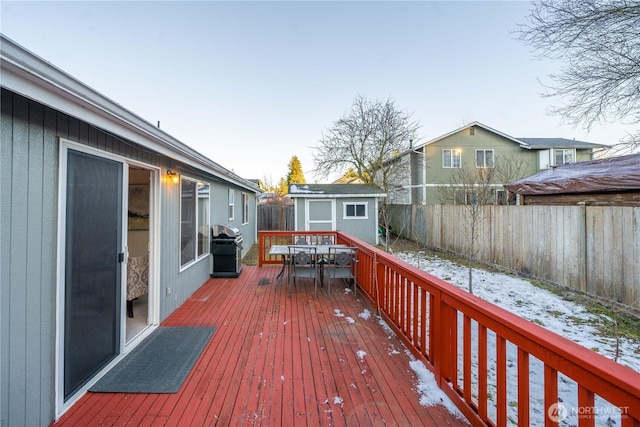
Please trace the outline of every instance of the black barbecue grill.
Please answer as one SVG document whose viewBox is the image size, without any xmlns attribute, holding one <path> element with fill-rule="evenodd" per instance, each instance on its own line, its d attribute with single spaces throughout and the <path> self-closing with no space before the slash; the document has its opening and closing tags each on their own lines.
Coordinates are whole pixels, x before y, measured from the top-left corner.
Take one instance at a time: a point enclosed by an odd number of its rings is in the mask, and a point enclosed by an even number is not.
<svg viewBox="0 0 640 427">
<path fill-rule="evenodd" d="M 240 230 L 232 226 L 214 225 L 211 229 L 211 235 L 210 252 L 212 256 L 211 277 L 238 277 L 242 271 L 241 264 L 242 245 L 243 239 Z"/>
</svg>

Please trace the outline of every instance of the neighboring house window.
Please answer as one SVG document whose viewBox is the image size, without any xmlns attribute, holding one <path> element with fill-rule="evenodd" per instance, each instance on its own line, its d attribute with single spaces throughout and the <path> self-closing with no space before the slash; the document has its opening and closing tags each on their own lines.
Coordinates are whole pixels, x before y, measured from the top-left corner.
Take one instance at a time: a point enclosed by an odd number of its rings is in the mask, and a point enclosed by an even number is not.
<svg viewBox="0 0 640 427">
<path fill-rule="evenodd" d="M 180 236 L 181 248 L 181 266 L 184 266 L 196 260 L 197 257 L 208 254 L 209 250 L 209 184 L 201 183 L 188 178 L 182 177 L 181 182 Z"/>
<path fill-rule="evenodd" d="M 454 191 L 454 204 L 457 205 L 464 205 L 468 204 L 469 195 L 467 191 L 463 189 L 457 189 L 455 190 Z"/>
<path fill-rule="evenodd" d="M 494 168 L 494 151 L 491 149 L 480 149 L 476 151 L 476 168 Z"/>
<path fill-rule="evenodd" d="M 228 193 L 228 218 L 230 221 L 234 219 L 234 190 L 229 188 Z"/>
<path fill-rule="evenodd" d="M 249 195 L 246 193 L 242 193 L 242 224 L 247 224 L 249 221 Z"/>
<path fill-rule="evenodd" d="M 508 191 L 504 190 L 496 190 L 496 200 L 495 204 L 498 205 L 508 205 Z"/>
<path fill-rule="evenodd" d="M 461 168 L 461 154 L 460 150 L 444 149 L 442 150 L 443 160 L 443 168 Z"/>
<path fill-rule="evenodd" d="M 368 218 L 368 203 L 344 203 L 344 219 L 364 219 Z"/>
<path fill-rule="evenodd" d="M 554 149 L 554 156 L 555 166 L 560 166 L 567 163 L 574 163 L 574 149 Z"/>
</svg>

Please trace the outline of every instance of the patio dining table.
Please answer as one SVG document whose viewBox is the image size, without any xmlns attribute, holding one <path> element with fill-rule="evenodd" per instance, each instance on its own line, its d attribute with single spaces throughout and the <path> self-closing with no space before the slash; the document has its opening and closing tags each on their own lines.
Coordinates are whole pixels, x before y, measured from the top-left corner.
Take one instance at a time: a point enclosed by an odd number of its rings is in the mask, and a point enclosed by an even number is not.
<svg viewBox="0 0 640 427">
<path fill-rule="evenodd" d="M 330 248 L 338 251 L 343 248 L 346 251 L 351 249 L 350 246 L 342 244 L 318 244 L 316 245 L 272 245 L 269 251 L 269 255 L 280 255 L 282 258 L 282 268 L 276 278 L 279 279 L 283 276 L 288 256 L 290 255 L 289 247 L 304 248 L 315 248 L 317 256 L 328 256 Z M 323 276 L 322 267 L 320 271 L 322 282 Z"/>
</svg>

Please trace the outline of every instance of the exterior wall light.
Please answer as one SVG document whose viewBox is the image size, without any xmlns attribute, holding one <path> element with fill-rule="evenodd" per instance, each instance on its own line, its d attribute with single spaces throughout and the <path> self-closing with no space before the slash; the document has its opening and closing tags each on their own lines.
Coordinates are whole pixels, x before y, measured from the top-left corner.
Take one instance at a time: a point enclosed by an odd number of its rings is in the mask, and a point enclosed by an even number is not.
<svg viewBox="0 0 640 427">
<path fill-rule="evenodd" d="M 167 170 L 167 174 L 168 178 L 169 179 L 175 184 L 179 183 L 180 179 L 180 177 L 177 173 L 172 171 L 173 170 Z"/>
</svg>

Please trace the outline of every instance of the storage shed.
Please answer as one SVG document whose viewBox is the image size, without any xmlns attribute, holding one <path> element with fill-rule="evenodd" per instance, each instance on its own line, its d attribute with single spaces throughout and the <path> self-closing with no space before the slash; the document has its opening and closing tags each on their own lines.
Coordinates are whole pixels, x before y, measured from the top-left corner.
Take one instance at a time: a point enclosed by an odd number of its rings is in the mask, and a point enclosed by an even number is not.
<svg viewBox="0 0 640 427">
<path fill-rule="evenodd" d="M 640 206 L 640 153 L 569 164 L 551 168 L 530 176 L 505 185 L 508 191 L 518 194 L 520 199 L 520 204 L 535 205 L 571 205 L 581 203 L 593 205 Z"/>
<path fill-rule="evenodd" d="M 291 184 L 288 195 L 294 201 L 295 211 L 295 230 L 306 231 L 340 230 L 371 244 L 377 244 L 379 199 L 386 197 L 386 193 L 376 186 L 364 184 Z"/>
</svg>

